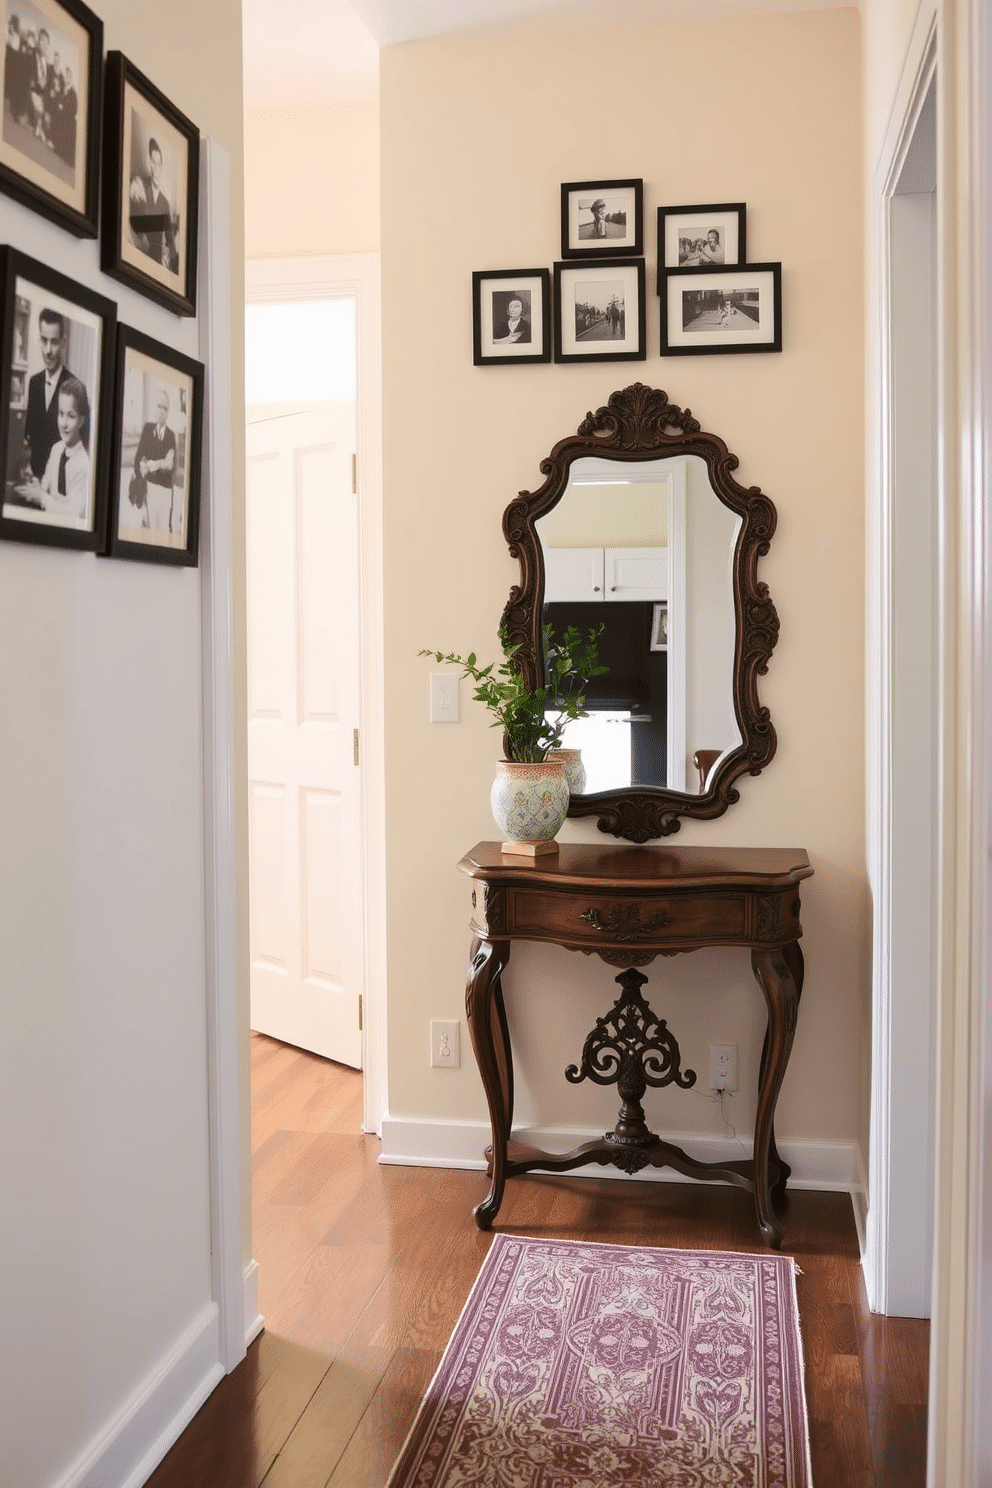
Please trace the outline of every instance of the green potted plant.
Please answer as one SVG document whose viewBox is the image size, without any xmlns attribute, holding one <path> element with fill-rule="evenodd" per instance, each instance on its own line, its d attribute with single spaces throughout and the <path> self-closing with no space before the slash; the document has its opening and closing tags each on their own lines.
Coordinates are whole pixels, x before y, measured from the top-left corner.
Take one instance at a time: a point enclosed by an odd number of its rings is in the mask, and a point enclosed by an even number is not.
<svg viewBox="0 0 992 1488">
<path fill-rule="evenodd" d="M 498 632 L 503 654 L 501 660 L 482 666 L 473 651 L 467 657 L 424 648 L 418 654 L 461 668 L 462 675 L 475 683 L 474 697 L 492 714 L 492 726 L 502 729 L 504 758 L 499 761 L 490 799 L 494 817 L 508 840 L 504 846 L 518 852 L 537 853 L 557 850 L 554 838 L 568 810 L 569 792 L 565 758 L 558 755 L 567 722 L 586 716 L 584 689 L 589 679 L 608 670 L 598 660 L 598 641 L 602 626 L 583 635 L 571 625 L 557 638 L 551 625 L 543 628 L 547 684 L 536 688 L 528 687 L 518 662 L 519 644 L 512 643 L 504 626 Z"/>
</svg>

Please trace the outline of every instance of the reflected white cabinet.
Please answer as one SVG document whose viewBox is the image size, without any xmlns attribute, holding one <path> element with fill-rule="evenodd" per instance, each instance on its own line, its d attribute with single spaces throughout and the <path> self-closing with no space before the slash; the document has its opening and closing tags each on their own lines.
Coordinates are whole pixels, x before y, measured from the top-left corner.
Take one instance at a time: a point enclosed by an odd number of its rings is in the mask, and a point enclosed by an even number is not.
<svg viewBox="0 0 992 1488">
<path fill-rule="evenodd" d="M 545 602 L 656 601 L 668 599 L 669 583 L 668 549 L 664 547 L 545 548 Z"/>
</svg>

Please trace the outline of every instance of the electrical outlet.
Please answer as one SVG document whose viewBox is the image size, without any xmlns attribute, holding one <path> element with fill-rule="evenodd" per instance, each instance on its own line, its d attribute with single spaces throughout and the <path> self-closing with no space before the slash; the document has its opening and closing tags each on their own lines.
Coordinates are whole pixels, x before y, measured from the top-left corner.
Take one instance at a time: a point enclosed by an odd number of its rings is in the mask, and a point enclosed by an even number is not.
<svg viewBox="0 0 992 1488">
<path fill-rule="evenodd" d="M 430 676 L 430 721 L 434 723 L 459 722 L 459 675 L 453 672 L 432 672 Z"/>
<path fill-rule="evenodd" d="M 715 1091 L 732 1092 L 738 1090 L 738 1049 L 736 1045 L 721 1045 L 713 1044 L 710 1048 L 710 1088 Z"/>
<path fill-rule="evenodd" d="M 460 1039 L 459 1032 L 460 1026 L 458 1021 L 431 1020 L 430 1028 L 431 1036 L 431 1066 L 442 1068 L 458 1068 L 460 1064 Z"/>
</svg>

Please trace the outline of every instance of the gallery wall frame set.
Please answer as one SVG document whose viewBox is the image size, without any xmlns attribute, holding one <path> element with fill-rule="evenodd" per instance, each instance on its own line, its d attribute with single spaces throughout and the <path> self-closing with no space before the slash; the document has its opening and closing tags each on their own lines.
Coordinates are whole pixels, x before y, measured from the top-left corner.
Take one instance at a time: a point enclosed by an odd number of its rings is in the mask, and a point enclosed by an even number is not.
<svg viewBox="0 0 992 1488">
<path fill-rule="evenodd" d="M 103 271 L 183 317 L 196 313 L 196 283 L 199 175 L 199 130 L 161 91 L 120 52 L 110 52 L 106 58 L 101 265 Z"/>
<path fill-rule="evenodd" d="M 197 565 L 205 370 L 202 364 L 118 321 L 115 303 L 10 246 L 0 246 L 0 469 L 4 475 L 0 505 L 0 539 L 71 549 L 154 563 L 187 566 Z"/>
<path fill-rule="evenodd" d="M 3 63 L 3 112 L 0 130 L 0 190 L 78 237 L 96 238 L 98 230 L 99 180 L 103 69 L 103 23 L 81 0 L 9 0 L 5 16 L 7 37 Z"/>
</svg>

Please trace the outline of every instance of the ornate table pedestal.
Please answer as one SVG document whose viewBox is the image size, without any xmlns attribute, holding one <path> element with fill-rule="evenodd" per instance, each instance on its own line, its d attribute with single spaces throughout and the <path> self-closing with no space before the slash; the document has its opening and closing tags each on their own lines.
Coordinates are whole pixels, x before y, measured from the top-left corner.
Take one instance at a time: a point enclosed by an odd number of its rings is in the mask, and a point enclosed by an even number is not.
<svg viewBox="0 0 992 1488">
<path fill-rule="evenodd" d="M 487 1153 L 491 1190 L 474 1212 L 479 1228 L 489 1229 L 500 1208 L 507 1178 L 531 1171 L 564 1172 L 594 1161 L 631 1173 L 646 1167 L 670 1167 L 688 1177 L 720 1179 L 753 1191 L 758 1224 L 768 1245 L 779 1248 L 784 1232 L 776 1216 L 790 1171 L 775 1149 L 773 1118 L 794 1035 L 803 980 L 798 884 L 813 874 L 806 852 L 796 849 L 623 848 L 562 843 L 557 856 L 535 862 L 503 854 L 499 843 L 479 843 L 457 866 L 474 880 L 471 958 L 466 991 L 466 1015 L 490 1113 L 492 1141 Z M 703 1164 L 648 1130 L 641 1101 L 648 1085 L 693 1085 L 694 1073 L 682 1070 L 678 1042 L 640 994 L 647 979 L 638 969 L 658 957 L 720 945 L 747 949 L 768 1010 L 760 1067 L 752 1160 Z M 546 942 L 600 957 L 619 969 L 620 996 L 586 1039 L 581 1062 L 566 1069 L 566 1078 L 618 1084 L 622 1104 L 616 1129 L 559 1156 L 512 1142 L 513 1059 L 500 979 L 514 940 Z"/>
</svg>

